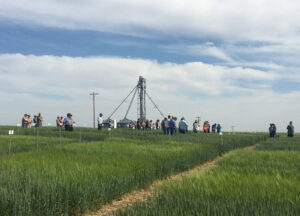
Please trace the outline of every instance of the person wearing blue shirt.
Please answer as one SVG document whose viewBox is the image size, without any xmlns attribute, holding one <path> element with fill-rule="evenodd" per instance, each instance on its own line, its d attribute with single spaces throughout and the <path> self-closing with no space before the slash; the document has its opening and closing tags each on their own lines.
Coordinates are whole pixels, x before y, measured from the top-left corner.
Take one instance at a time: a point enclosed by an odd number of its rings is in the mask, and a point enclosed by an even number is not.
<svg viewBox="0 0 300 216">
<path fill-rule="evenodd" d="M 217 133 L 221 133 L 221 128 L 222 128 L 220 124 L 217 124 Z"/>
<path fill-rule="evenodd" d="M 187 122 L 186 122 L 184 117 L 182 117 L 180 121 L 178 126 L 179 128 L 179 132 L 182 133 L 187 133 L 188 126 Z"/>
<path fill-rule="evenodd" d="M 174 117 L 172 117 L 169 122 L 170 134 L 170 135 L 174 135 L 175 133 L 175 128 L 176 122 Z"/>
<path fill-rule="evenodd" d="M 212 126 L 212 132 L 215 133 L 217 128 L 217 124 L 215 122 Z"/>
<path fill-rule="evenodd" d="M 66 132 L 67 131 L 73 131 L 73 126 L 74 122 L 72 118 L 72 114 L 68 113 L 67 112 L 67 116 L 64 120 L 64 124 Z"/>
</svg>

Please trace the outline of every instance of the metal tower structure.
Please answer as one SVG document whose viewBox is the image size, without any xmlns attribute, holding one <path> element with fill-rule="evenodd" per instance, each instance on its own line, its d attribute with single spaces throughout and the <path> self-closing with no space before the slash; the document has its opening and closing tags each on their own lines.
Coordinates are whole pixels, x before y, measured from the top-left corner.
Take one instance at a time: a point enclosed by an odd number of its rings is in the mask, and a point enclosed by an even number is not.
<svg viewBox="0 0 300 216">
<path fill-rule="evenodd" d="M 158 110 L 162 117 L 164 117 L 163 113 L 159 110 L 158 106 L 157 106 L 149 95 L 146 90 L 146 79 L 141 76 L 140 76 L 137 84 L 126 97 L 122 101 L 112 113 L 108 118 L 106 121 L 111 121 L 111 118 L 114 114 L 121 106 L 127 99 L 131 94 L 133 94 L 128 108 L 125 115 L 124 119 L 119 122 L 119 123 L 126 124 L 130 122 L 131 122 L 128 118 L 127 120 L 127 116 L 132 105 L 133 101 L 137 93 L 137 119 L 140 119 L 140 121 L 145 121 L 147 120 L 146 115 L 146 97 L 148 97 L 156 109 Z"/>
<path fill-rule="evenodd" d="M 140 119 L 142 121 L 146 121 L 146 79 L 141 76 L 140 75 L 139 80 L 137 86 L 138 91 L 137 108 L 137 119 Z"/>
</svg>

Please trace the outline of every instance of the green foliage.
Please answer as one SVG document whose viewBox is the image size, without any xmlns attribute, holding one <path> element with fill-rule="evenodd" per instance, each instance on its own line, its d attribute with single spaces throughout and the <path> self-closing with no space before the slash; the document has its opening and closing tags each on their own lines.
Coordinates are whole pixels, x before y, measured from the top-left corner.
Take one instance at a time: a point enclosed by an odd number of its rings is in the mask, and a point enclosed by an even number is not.
<svg viewBox="0 0 300 216">
<path fill-rule="evenodd" d="M 216 167 L 205 172 L 186 177 L 183 181 L 177 181 L 171 184 L 162 186 L 157 192 L 154 197 L 150 199 L 145 203 L 139 203 L 134 206 L 118 212 L 118 215 L 137 215 L 141 216 L 160 215 L 252 215 L 300 215 L 300 155 L 298 151 L 261 151 L 239 150 L 228 155 L 218 163 Z M 285 146 L 290 139 L 281 138 L 279 139 L 272 139 L 260 144 L 259 148 L 273 148 L 278 150 L 280 144 Z"/>
<path fill-rule="evenodd" d="M 291 137 L 287 137 L 284 133 L 284 135 L 280 135 L 280 138 L 268 139 L 268 141 L 262 143 L 255 148 L 258 150 L 283 150 L 296 151 L 294 150 L 300 151 L 300 135 L 298 134 L 294 135 L 296 136 L 292 138 Z"/>
<path fill-rule="evenodd" d="M 99 208 L 104 204 L 132 190 L 147 186 L 156 179 L 166 177 L 171 174 L 185 170 L 211 159 L 229 150 L 250 145 L 265 139 L 265 134 L 238 134 L 234 135 L 224 134 L 222 144 L 220 135 L 214 134 L 194 134 L 170 136 L 165 136 L 159 131 L 114 130 L 110 132 L 106 130 L 99 132 L 95 129 L 77 128 L 73 133 L 61 131 L 57 128 L 43 128 L 19 129 L 13 137 L 10 156 L 8 155 L 9 137 L 6 132 L 10 127 L 0 128 L 1 133 L 0 140 L 0 209 L 1 215 L 78 215 L 90 210 Z"/>
</svg>

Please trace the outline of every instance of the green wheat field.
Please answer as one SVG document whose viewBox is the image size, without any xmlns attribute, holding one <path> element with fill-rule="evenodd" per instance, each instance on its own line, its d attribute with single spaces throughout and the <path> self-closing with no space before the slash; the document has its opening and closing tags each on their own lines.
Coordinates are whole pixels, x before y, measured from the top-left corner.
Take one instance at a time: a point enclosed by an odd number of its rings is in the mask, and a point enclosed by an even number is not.
<svg viewBox="0 0 300 216">
<path fill-rule="evenodd" d="M 208 170 L 187 176 L 182 180 L 175 181 L 157 188 L 153 197 L 149 197 L 147 202 L 136 204 L 125 209 L 117 210 L 116 215 L 300 215 L 300 134 L 288 140 L 283 133 L 279 138 L 269 139 L 265 133 L 225 133 L 221 136 L 217 134 L 178 134 L 174 136 L 163 135 L 161 131 L 139 131 L 126 129 L 104 130 L 100 132 L 90 128 L 76 128 L 74 132 L 68 132 L 52 127 L 23 129 L 15 127 L 1 126 L 0 131 L 0 215 L 6 216 L 17 215 L 27 216 L 38 215 L 81 215 L 93 211 L 131 191 L 148 187 L 154 180 L 163 179 L 174 174 L 187 170 L 222 155 L 224 156 L 215 166 Z M 253 150 L 241 149 L 252 145 L 256 145 Z M 14 130 L 14 135 L 10 137 L 7 130 Z"/>
</svg>

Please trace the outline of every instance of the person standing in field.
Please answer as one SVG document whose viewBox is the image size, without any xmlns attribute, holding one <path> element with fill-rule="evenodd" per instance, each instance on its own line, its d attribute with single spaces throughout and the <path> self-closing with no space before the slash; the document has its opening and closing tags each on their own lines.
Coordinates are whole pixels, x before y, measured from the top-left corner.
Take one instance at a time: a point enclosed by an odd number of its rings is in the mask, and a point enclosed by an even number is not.
<svg viewBox="0 0 300 216">
<path fill-rule="evenodd" d="M 166 133 L 168 135 L 170 135 L 170 125 L 171 117 L 172 116 L 168 115 L 168 119 L 165 121 Z"/>
<path fill-rule="evenodd" d="M 64 125 L 63 120 L 63 116 L 61 116 L 60 119 L 60 124 L 62 128 Z"/>
<path fill-rule="evenodd" d="M 212 126 L 212 132 L 215 133 L 217 128 L 217 124 L 215 122 Z"/>
<path fill-rule="evenodd" d="M 32 120 L 30 115 L 28 115 L 27 122 L 27 128 L 31 128 Z"/>
<path fill-rule="evenodd" d="M 288 132 L 287 130 L 287 136 L 289 137 L 293 137 L 294 135 L 294 127 L 292 123 L 292 122 L 291 120 L 288 126 L 287 127 Z"/>
<path fill-rule="evenodd" d="M 22 126 L 23 128 L 27 128 L 28 120 L 28 115 L 26 114 L 25 113 L 22 119 Z"/>
<path fill-rule="evenodd" d="M 210 127 L 211 127 L 208 121 L 207 124 L 207 133 L 210 133 Z"/>
<path fill-rule="evenodd" d="M 158 130 L 160 129 L 160 120 L 158 118 L 155 124 L 155 129 Z"/>
<path fill-rule="evenodd" d="M 270 138 L 275 138 L 276 134 L 276 127 L 274 123 L 271 123 L 269 128 L 269 132 Z"/>
<path fill-rule="evenodd" d="M 188 127 L 188 126 L 187 122 L 186 122 L 184 117 L 182 117 L 179 123 L 178 129 L 179 127 L 179 132 L 184 134 L 187 133 Z"/>
<path fill-rule="evenodd" d="M 44 119 L 43 118 L 41 115 L 41 113 L 39 113 L 37 117 L 35 127 L 42 127 L 42 123 Z"/>
<path fill-rule="evenodd" d="M 269 127 L 269 134 L 270 138 L 272 138 L 273 128 L 272 122 Z"/>
<path fill-rule="evenodd" d="M 146 122 L 143 120 L 142 119 L 141 128 L 143 130 L 147 129 L 146 128 Z"/>
<path fill-rule="evenodd" d="M 129 124 L 129 128 L 132 129 L 133 127 L 133 123 L 131 121 Z"/>
<path fill-rule="evenodd" d="M 198 133 L 198 123 L 196 119 L 195 122 L 193 124 L 193 131 L 194 133 Z"/>
<path fill-rule="evenodd" d="M 175 125 L 176 123 L 173 116 L 171 119 L 170 117 L 169 126 L 170 130 L 169 134 L 172 135 L 176 134 L 175 133 Z"/>
<path fill-rule="evenodd" d="M 174 134 L 177 134 L 177 128 L 178 130 L 177 126 L 176 121 L 177 123 L 177 117 L 174 117 Z"/>
<path fill-rule="evenodd" d="M 65 130 L 68 131 L 73 131 L 73 124 L 75 123 L 72 118 L 72 114 L 68 113 L 67 112 L 67 116 L 64 120 Z"/>
<path fill-rule="evenodd" d="M 34 115 L 33 121 L 34 125 L 35 126 L 37 122 L 37 115 Z"/>
<path fill-rule="evenodd" d="M 220 124 L 217 124 L 216 129 L 217 129 L 217 133 L 221 133 L 221 128 L 222 128 Z"/>
<path fill-rule="evenodd" d="M 166 126 L 165 122 L 167 119 L 168 118 L 164 118 L 163 120 L 162 118 L 161 125 L 161 129 L 162 129 L 164 134 L 166 134 Z"/>
<path fill-rule="evenodd" d="M 200 121 L 197 121 L 197 128 L 199 133 L 200 131 L 201 128 L 200 127 Z"/>
<path fill-rule="evenodd" d="M 57 115 L 56 123 L 57 127 L 61 127 L 62 125 L 60 119 L 59 115 L 58 117 Z"/>
<path fill-rule="evenodd" d="M 101 113 L 100 112 L 97 122 L 98 120 L 98 130 L 100 130 L 101 132 L 103 125 L 103 117 L 102 119 L 103 114 Z"/>
<path fill-rule="evenodd" d="M 137 129 L 138 123 L 136 120 L 134 123 L 134 128 Z"/>
<path fill-rule="evenodd" d="M 140 119 L 139 117 L 136 124 L 136 127 L 139 131 L 141 128 L 141 124 Z"/>
<path fill-rule="evenodd" d="M 204 133 L 208 133 L 208 121 L 205 121 L 203 124 L 203 129 Z"/>
</svg>

